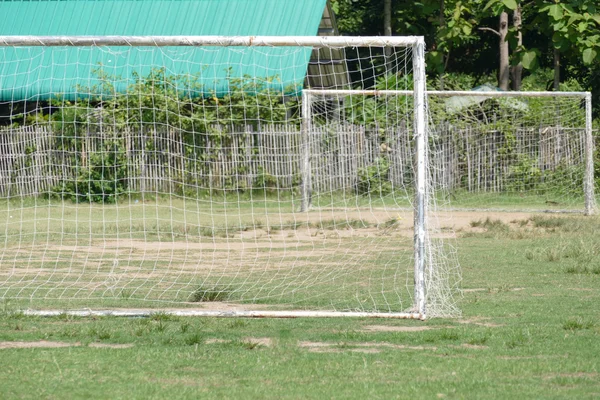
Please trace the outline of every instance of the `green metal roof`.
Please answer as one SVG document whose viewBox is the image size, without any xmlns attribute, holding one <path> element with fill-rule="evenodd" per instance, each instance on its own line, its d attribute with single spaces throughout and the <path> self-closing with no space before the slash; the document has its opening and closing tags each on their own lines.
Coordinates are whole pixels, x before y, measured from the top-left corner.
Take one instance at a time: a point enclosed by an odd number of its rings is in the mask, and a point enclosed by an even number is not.
<svg viewBox="0 0 600 400">
<path fill-rule="evenodd" d="M 254 35 L 269 36 L 316 35 L 327 0 L 36 0 L 14 1 L 0 0 L 0 35 L 204 35 L 239 36 Z M 105 73 L 123 78 L 117 83 L 117 90 L 123 91 L 132 80 L 133 73 L 147 76 L 153 68 L 162 67 L 170 74 L 196 75 L 207 91 L 226 91 L 226 77 L 241 77 L 245 75 L 264 77 L 277 76 L 277 88 L 302 84 L 312 49 L 274 48 L 133 48 L 0 48 L 0 100 L 46 99 L 59 94 L 72 99 L 78 85 L 89 87 L 99 82 L 92 71 L 100 67 Z"/>
</svg>

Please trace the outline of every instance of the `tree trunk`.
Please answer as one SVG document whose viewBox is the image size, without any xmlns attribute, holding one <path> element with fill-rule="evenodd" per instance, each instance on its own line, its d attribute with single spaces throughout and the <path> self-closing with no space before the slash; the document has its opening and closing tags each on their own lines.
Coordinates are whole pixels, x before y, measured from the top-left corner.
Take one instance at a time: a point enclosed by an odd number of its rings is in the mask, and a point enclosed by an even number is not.
<svg viewBox="0 0 600 400">
<path fill-rule="evenodd" d="M 384 36 L 392 36 L 391 11 L 391 4 L 392 0 L 384 0 Z"/>
<path fill-rule="evenodd" d="M 553 61 L 554 73 L 554 78 L 553 87 L 554 91 L 559 91 L 560 87 L 560 53 L 558 49 L 554 48 L 553 53 L 554 57 Z"/>
<path fill-rule="evenodd" d="M 393 0 L 384 0 L 384 36 L 392 36 L 391 9 L 391 1 Z M 385 53 L 386 57 L 391 55 L 391 50 L 388 46 L 385 49 Z"/>
<path fill-rule="evenodd" d="M 517 32 L 517 47 L 519 50 L 522 46 L 523 41 L 522 30 L 522 15 L 520 3 L 513 13 L 513 26 Z M 512 89 L 515 91 L 519 91 L 521 87 L 522 75 L 523 67 L 521 62 L 512 68 Z"/>
<path fill-rule="evenodd" d="M 449 58 L 449 54 L 442 54 L 442 71 L 439 76 L 439 82 L 440 90 L 444 90 L 444 76 L 447 62 Z M 440 0 L 439 23 L 439 29 L 444 29 L 446 25 L 445 14 L 445 0 Z"/>
<path fill-rule="evenodd" d="M 508 14 L 505 12 L 501 12 L 499 20 L 499 31 L 500 37 L 499 41 L 500 59 L 499 71 L 498 84 L 499 88 L 503 90 L 508 90 L 509 86 L 509 50 L 508 43 L 506 39 L 508 31 Z"/>
</svg>

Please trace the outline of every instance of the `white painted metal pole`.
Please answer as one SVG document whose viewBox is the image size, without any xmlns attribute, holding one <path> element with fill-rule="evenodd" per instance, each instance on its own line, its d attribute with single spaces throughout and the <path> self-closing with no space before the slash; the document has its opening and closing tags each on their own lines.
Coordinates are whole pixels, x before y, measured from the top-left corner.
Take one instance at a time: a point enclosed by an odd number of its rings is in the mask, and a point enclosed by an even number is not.
<svg viewBox="0 0 600 400">
<path fill-rule="evenodd" d="M 584 215 L 594 215 L 596 212 L 596 205 L 594 185 L 595 184 L 594 169 L 594 143 L 592 125 L 592 97 L 590 92 L 587 92 L 585 99 L 586 120 L 585 143 L 585 173 L 584 182 L 585 204 Z"/>
<path fill-rule="evenodd" d="M 185 317 L 235 317 L 258 318 L 312 318 L 316 317 L 325 318 L 349 317 L 360 318 L 378 318 L 401 319 L 425 319 L 424 315 L 417 313 L 382 313 L 360 312 L 313 311 L 272 311 L 232 310 L 227 311 L 211 310 L 186 309 L 174 310 L 156 310 L 140 309 L 120 310 L 116 309 L 114 310 L 26 310 L 21 312 L 25 315 L 32 316 L 51 317 L 65 315 L 80 317 L 108 316 L 119 317 L 149 317 L 157 313 Z"/>
<path fill-rule="evenodd" d="M 425 44 L 422 38 L 413 47 L 413 68 L 414 90 L 414 128 L 416 155 L 416 173 L 414 231 L 415 293 L 415 300 L 416 311 L 422 315 L 426 315 L 425 271 L 426 259 L 426 224 L 427 200 L 427 170 L 426 166 L 427 160 L 427 128 L 425 95 L 426 91 L 425 66 Z"/>
<path fill-rule="evenodd" d="M 520 92 L 512 91 L 444 91 L 432 90 L 426 92 L 429 94 L 444 97 L 449 97 L 459 95 L 468 95 L 482 97 L 549 97 L 553 98 L 558 97 L 584 97 L 586 92 L 546 92 L 524 91 Z"/>
<path fill-rule="evenodd" d="M 420 38 L 412 36 L 402 37 L 359 37 L 329 36 L 325 37 L 311 36 L 0 36 L 0 46 L 119 46 L 149 46 L 153 47 L 176 46 L 268 46 L 296 46 L 317 48 L 322 47 L 351 47 L 388 46 L 408 47 L 414 45 Z"/>
<path fill-rule="evenodd" d="M 307 91 L 303 91 L 301 108 L 302 112 L 301 131 L 301 157 L 300 161 L 301 181 L 301 201 L 300 212 L 305 212 L 309 211 L 311 205 L 312 185 L 311 177 L 310 142 L 312 97 Z"/>
<path fill-rule="evenodd" d="M 586 97 L 586 92 L 511 92 L 489 91 L 446 91 L 431 90 L 426 91 L 427 95 L 434 95 L 438 97 L 467 96 L 488 97 L 549 97 L 553 98 L 558 97 L 578 97 L 582 98 Z M 380 96 L 403 95 L 412 96 L 416 94 L 411 90 L 373 90 L 367 89 L 363 90 L 341 89 L 304 89 L 311 94 L 344 95 L 363 95 Z"/>
</svg>

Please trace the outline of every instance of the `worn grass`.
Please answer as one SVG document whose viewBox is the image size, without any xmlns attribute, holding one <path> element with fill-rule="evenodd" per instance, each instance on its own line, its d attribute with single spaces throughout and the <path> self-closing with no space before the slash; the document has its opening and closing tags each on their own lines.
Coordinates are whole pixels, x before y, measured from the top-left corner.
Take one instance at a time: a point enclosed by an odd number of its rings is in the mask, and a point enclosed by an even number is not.
<svg viewBox="0 0 600 400">
<path fill-rule="evenodd" d="M 0 398 L 320 398 L 388 398 L 591 399 L 600 397 L 600 273 L 599 218 L 541 216 L 505 223 L 480 217 L 471 223 L 479 232 L 462 232 L 457 242 L 463 273 L 462 318 L 457 320 L 399 321 L 360 319 L 236 319 L 179 318 L 161 314 L 141 319 L 55 317 L 51 318 L 24 317 L 5 301 L 0 314 L 0 348 L 17 342 L 72 344 L 62 348 L 1 348 L 2 370 L 0 377 Z M 211 287 L 205 287 L 197 295 L 215 297 Z"/>
</svg>

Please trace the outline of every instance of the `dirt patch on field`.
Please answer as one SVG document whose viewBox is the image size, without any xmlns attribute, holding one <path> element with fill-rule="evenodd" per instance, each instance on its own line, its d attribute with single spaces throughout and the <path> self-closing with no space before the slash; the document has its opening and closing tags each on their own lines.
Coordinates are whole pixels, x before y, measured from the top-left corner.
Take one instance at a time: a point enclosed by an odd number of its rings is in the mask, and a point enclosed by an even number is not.
<svg viewBox="0 0 600 400">
<path fill-rule="evenodd" d="M 40 341 L 33 341 L 29 342 L 23 341 L 4 341 L 0 342 L 0 349 L 9 349 L 32 348 L 57 348 L 72 347 L 81 346 L 81 343 L 77 342 L 73 343 L 66 342 L 48 341 L 42 340 Z"/>
<path fill-rule="evenodd" d="M 273 340 L 270 338 L 265 338 L 247 337 L 243 339 L 242 338 L 241 342 L 254 346 L 271 347 L 273 346 Z M 232 343 L 234 340 L 229 340 L 217 338 L 206 339 L 205 344 L 223 344 Z"/>
<path fill-rule="evenodd" d="M 479 227 L 472 227 L 471 224 L 473 221 L 498 220 L 506 224 L 511 224 L 519 221 L 528 220 L 534 214 L 526 212 L 505 212 L 483 211 L 456 211 L 448 212 L 448 211 L 436 213 L 439 227 L 451 228 L 455 231 L 476 232 L 480 232 L 483 230 Z"/>
<path fill-rule="evenodd" d="M 473 317 L 475 318 L 457 320 L 458 323 L 463 324 L 469 324 L 491 328 L 500 327 L 504 326 L 504 324 L 499 324 L 491 322 L 486 321 L 486 319 L 481 317 Z"/>
<path fill-rule="evenodd" d="M 248 343 L 255 345 L 267 347 L 272 347 L 273 345 L 273 340 L 270 338 L 264 338 L 248 337 L 243 339 L 243 342 Z"/>
<path fill-rule="evenodd" d="M 541 360 L 555 358 L 561 358 L 566 359 L 570 357 L 567 355 L 536 355 L 534 356 L 499 356 L 495 357 L 498 359 L 505 360 L 528 360 L 537 359 Z"/>
<path fill-rule="evenodd" d="M 130 343 L 126 344 L 119 344 L 99 343 L 91 343 L 87 346 L 93 348 L 100 348 L 121 349 L 125 349 L 134 347 L 134 344 Z"/>
<path fill-rule="evenodd" d="M 305 341 L 298 342 L 298 347 L 308 350 L 310 352 L 340 352 L 349 351 L 371 353 L 376 353 L 381 351 L 386 348 L 401 350 L 435 350 L 438 348 L 431 346 L 413 346 L 394 344 L 386 342 L 370 342 L 348 343 L 319 342 Z"/>
<path fill-rule="evenodd" d="M 309 348 L 308 351 L 314 353 L 339 353 L 348 352 L 368 354 L 373 354 L 380 353 L 381 350 L 373 348 L 337 348 L 330 347 L 326 348 Z"/>
<path fill-rule="evenodd" d="M 477 345 L 466 343 L 464 343 L 459 346 L 454 346 L 457 348 L 463 348 L 467 349 L 480 350 L 487 349 L 490 347 L 482 345 Z"/>
<path fill-rule="evenodd" d="M 10 349 L 33 348 L 55 348 L 76 347 L 80 347 L 83 345 L 79 342 L 68 342 L 50 341 L 42 340 L 40 341 L 4 341 L 0 342 L 0 349 Z M 122 349 L 134 347 L 133 343 L 125 344 L 94 343 L 90 343 L 87 347 L 96 348 L 103 348 Z"/>
<path fill-rule="evenodd" d="M 215 338 L 210 338 L 212 339 L 207 339 L 205 342 L 205 344 L 220 344 L 229 343 L 232 341 L 223 339 Z"/>
<path fill-rule="evenodd" d="M 440 329 L 445 327 L 418 326 L 398 326 L 376 325 L 369 325 L 363 327 L 362 331 L 367 332 L 418 332 L 430 330 L 435 329 Z"/>
</svg>

